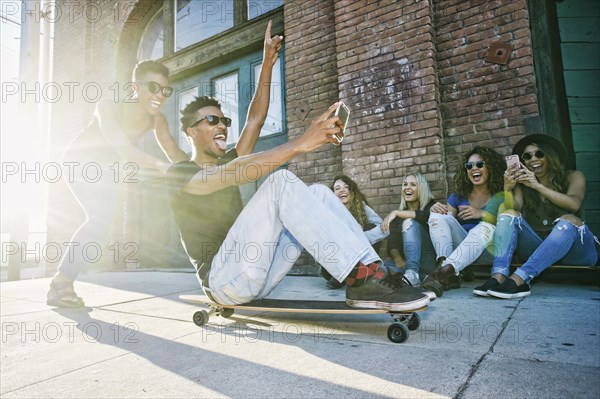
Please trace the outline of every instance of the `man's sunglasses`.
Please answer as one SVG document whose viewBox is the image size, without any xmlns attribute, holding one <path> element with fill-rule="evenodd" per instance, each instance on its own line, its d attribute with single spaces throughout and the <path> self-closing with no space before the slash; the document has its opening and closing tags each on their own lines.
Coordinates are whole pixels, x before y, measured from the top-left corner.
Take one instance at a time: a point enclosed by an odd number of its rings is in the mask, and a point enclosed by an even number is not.
<svg viewBox="0 0 600 399">
<path fill-rule="evenodd" d="M 521 155 L 521 157 L 524 161 L 528 161 L 531 160 L 534 155 L 537 159 L 541 159 L 544 158 L 545 154 L 544 151 L 540 150 L 538 150 L 533 153 L 529 152 L 526 152 Z"/>
<path fill-rule="evenodd" d="M 156 94 L 160 92 L 161 92 L 164 97 L 170 97 L 172 94 L 174 90 L 173 88 L 168 86 L 164 86 L 164 87 L 157 83 L 152 81 L 145 81 L 147 82 L 141 81 L 143 82 L 138 82 L 146 85 L 148 89 L 152 94 Z"/>
<path fill-rule="evenodd" d="M 227 117 L 221 117 L 214 115 L 208 115 L 199 119 L 193 123 L 190 127 L 194 127 L 204 120 L 206 119 L 207 120 L 209 125 L 214 126 L 218 125 L 221 121 L 226 127 L 230 127 L 232 122 L 232 119 Z"/>
<path fill-rule="evenodd" d="M 477 161 L 475 162 L 468 162 L 464 165 L 467 170 L 470 170 L 474 168 L 472 167 L 478 167 L 476 168 L 481 169 L 484 167 L 485 163 L 484 161 Z"/>
</svg>

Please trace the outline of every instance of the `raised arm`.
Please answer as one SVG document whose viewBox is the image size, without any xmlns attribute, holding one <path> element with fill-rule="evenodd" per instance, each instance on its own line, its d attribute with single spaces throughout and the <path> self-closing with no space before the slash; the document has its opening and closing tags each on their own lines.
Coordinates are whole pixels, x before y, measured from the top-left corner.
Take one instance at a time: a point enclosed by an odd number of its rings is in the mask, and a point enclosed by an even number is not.
<svg viewBox="0 0 600 399">
<path fill-rule="evenodd" d="M 96 107 L 96 116 L 98 119 L 100 128 L 103 135 L 111 146 L 119 155 L 123 160 L 136 163 L 141 167 L 149 168 L 158 170 L 164 173 L 171 164 L 148 154 L 134 146 L 130 141 L 121 127 L 118 122 L 119 116 L 119 104 L 116 104 L 109 100 L 103 100 L 98 103 Z"/>
<path fill-rule="evenodd" d="M 257 86 L 248 111 L 247 118 L 236 146 L 236 150 L 239 156 L 250 154 L 253 152 L 262 128 L 266 119 L 270 102 L 271 80 L 273 67 L 278 57 L 279 52 L 282 46 L 283 37 L 278 35 L 271 37 L 271 30 L 272 22 L 269 20 L 265 34 L 263 56 L 263 60 Z"/>
<path fill-rule="evenodd" d="M 160 147 L 167 157 L 172 163 L 176 163 L 189 160 L 189 156 L 183 151 L 179 147 L 170 133 L 168 123 L 165 117 L 162 113 L 157 113 L 154 118 L 154 131 L 155 137 Z"/>
<path fill-rule="evenodd" d="M 518 165 L 513 164 L 505 171 L 504 176 L 504 203 L 502 207 L 501 211 L 508 210 L 513 210 L 520 211 L 522 208 L 522 193 L 519 186 L 518 187 L 516 177 L 520 170 Z"/>
<path fill-rule="evenodd" d="M 310 152 L 327 143 L 338 143 L 332 136 L 341 131 L 339 118 L 335 116 L 329 117 L 337 105 L 336 102 L 324 113 L 312 122 L 310 126 L 300 137 L 267 151 L 240 157 L 224 165 L 216 166 L 209 165 L 204 167 L 184 186 L 183 191 L 196 195 L 206 195 L 229 186 L 245 184 L 257 180 L 298 155 Z"/>
</svg>

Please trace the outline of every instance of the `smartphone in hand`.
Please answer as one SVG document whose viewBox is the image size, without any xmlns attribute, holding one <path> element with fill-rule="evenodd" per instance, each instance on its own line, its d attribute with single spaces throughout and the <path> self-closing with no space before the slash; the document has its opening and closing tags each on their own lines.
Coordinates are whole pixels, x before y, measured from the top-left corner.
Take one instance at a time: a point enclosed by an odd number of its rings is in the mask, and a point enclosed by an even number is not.
<svg viewBox="0 0 600 399">
<path fill-rule="evenodd" d="M 343 126 L 342 131 L 342 136 L 337 135 L 333 135 L 338 142 L 338 144 L 341 143 L 345 135 L 346 128 L 349 120 L 350 111 L 348 107 L 342 102 L 340 101 L 339 105 L 338 106 L 335 111 L 334 115 L 338 117 Z"/>
<path fill-rule="evenodd" d="M 507 166 L 507 169 L 509 169 L 514 166 L 515 164 L 517 169 L 523 168 L 522 167 L 522 165 L 519 160 L 519 156 L 517 155 L 510 155 L 505 157 L 506 162 Z"/>
</svg>

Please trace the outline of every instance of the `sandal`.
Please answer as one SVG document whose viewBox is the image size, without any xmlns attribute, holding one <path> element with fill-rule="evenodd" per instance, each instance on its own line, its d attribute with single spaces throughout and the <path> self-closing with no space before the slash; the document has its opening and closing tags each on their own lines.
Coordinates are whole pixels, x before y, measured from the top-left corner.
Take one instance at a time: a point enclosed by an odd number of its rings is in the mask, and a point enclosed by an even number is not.
<svg viewBox="0 0 600 399">
<path fill-rule="evenodd" d="M 47 305 L 63 308 L 80 308 L 85 306 L 82 298 L 75 293 L 72 282 L 65 282 L 59 283 L 52 281 L 50 285 L 50 289 L 47 295 Z"/>
</svg>

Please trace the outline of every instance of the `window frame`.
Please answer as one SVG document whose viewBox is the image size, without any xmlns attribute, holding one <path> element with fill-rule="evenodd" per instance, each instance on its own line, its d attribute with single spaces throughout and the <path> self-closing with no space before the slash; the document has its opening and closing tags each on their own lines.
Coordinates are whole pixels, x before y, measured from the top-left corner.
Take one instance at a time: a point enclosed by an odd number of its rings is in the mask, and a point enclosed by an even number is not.
<svg viewBox="0 0 600 399">
<path fill-rule="evenodd" d="M 235 2 L 236 5 L 243 4 L 243 13 L 237 9 L 234 27 L 223 32 L 175 52 L 175 34 L 176 0 L 163 0 L 162 3 L 155 2 L 144 17 L 144 26 L 137 34 L 134 54 L 136 58 L 145 32 L 149 24 L 161 10 L 163 14 L 164 32 L 163 44 L 164 46 L 163 57 L 157 60 L 167 67 L 170 72 L 170 79 L 173 83 L 186 81 L 190 77 L 196 76 L 211 69 L 262 50 L 264 43 L 264 30 L 269 20 L 272 20 L 271 35 L 284 35 L 284 5 L 280 6 L 249 20 L 247 18 L 247 1 Z M 260 137 L 256 147 L 256 151 L 262 151 L 287 140 L 288 133 L 285 90 L 285 43 L 280 58 L 281 70 L 282 132 Z M 165 105 L 165 112 L 172 112 L 179 116 L 179 93 L 194 87 L 188 82 L 184 88 L 178 89 Z M 240 124 L 244 123 L 249 103 L 245 106 L 240 106 Z M 177 131 L 177 142 L 180 143 L 178 120 L 174 126 L 170 120 L 171 131 Z M 259 58 L 250 65 L 259 63 L 263 60 Z M 198 89 L 198 95 L 204 94 L 202 89 Z M 253 85 L 255 77 L 251 74 L 251 80 Z M 131 59 L 133 65 L 137 60 Z M 122 50 L 127 51 L 125 46 Z"/>
<path fill-rule="evenodd" d="M 165 111 L 166 115 L 179 115 L 179 111 L 186 106 L 180 103 L 180 95 L 195 88 L 197 96 L 206 95 L 215 96 L 214 82 L 220 78 L 234 73 L 238 75 L 238 112 L 237 116 L 240 130 L 245 122 L 252 97 L 256 89 L 256 78 L 253 67 L 262 62 L 262 52 L 255 50 L 255 51 L 219 65 L 215 65 L 209 68 L 173 82 L 175 90 L 174 95 L 167 100 Z M 262 151 L 287 141 L 288 133 L 284 82 L 281 82 L 279 89 L 281 98 L 282 116 L 282 131 L 260 136 L 256 146 L 256 151 Z M 181 131 L 179 121 L 168 118 L 170 126 L 177 126 L 177 142 L 181 143 L 185 133 Z M 281 79 L 284 79 L 284 55 L 279 54 Z M 247 87 L 251 88 L 250 92 L 245 92 Z M 185 151 L 189 151 L 186 145 Z"/>
<path fill-rule="evenodd" d="M 281 131 L 265 135 L 261 134 L 260 138 L 273 136 L 285 133 L 287 135 L 287 126 L 286 122 L 287 118 L 286 109 L 285 92 L 284 87 L 285 79 L 284 75 L 285 71 L 285 61 L 282 55 L 285 54 L 285 45 L 283 45 L 281 54 L 278 55 L 279 65 L 279 71 L 281 80 L 279 90 L 280 97 L 282 110 L 281 111 Z M 258 60 L 250 62 L 251 80 L 251 86 L 253 89 L 252 95 L 254 95 L 258 82 L 259 77 L 255 72 L 257 66 L 262 64 L 263 59 L 258 59 Z M 272 84 L 270 89 L 273 90 Z M 271 96 L 271 100 L 273 99 Z"/>
<path fill-rule="evenodd" d="M 144 27 L 140 35 L 139 42 L 137 46 L 136 56 L 137 56 L 139 60 L 140 56 L 141 46 L 145 36 L 149 29 L 150 29 L 151 25 L 160 14 L 162 14 L 163 24 L 163 49 L 162 54 L 164 55 L 160 58 L 165 58 L 165 38 L 166 34 L 164 30 L 165 24 L 165 17 L 162 6 L 155 11 L 149 19 L 147 23 L 145 23 Z"/>
<path fill-rule="evenodd" d="M 234 0 L 233 27 L 203 40 L 185 47 L 179 50 L 175 49 L 176 36 L 177 0 L 162 0 L 162 5 L 157 8 L 163 12 L 164 34 L 164 59 L 169 58 L 185 52 L 191 51 L 216 40 L 228 39 L 230 35 L 237 36 L 235 38 L 242 48 L 247 44 L 253 44 L 253 39 L 247 40 L 248 36 L 242 35 L 243 36 L 236 35 L 236 31 L 240 30 L 258 23 L 262 20 L 268 21 L 269 19 L 273 20 L 272 31 L 273 35 L 283 33 L 283 4 L 267 12 L 248 20 L 248 0 Z M 262 36 L 259 36 L 262 42 Z"/>
</svg>

